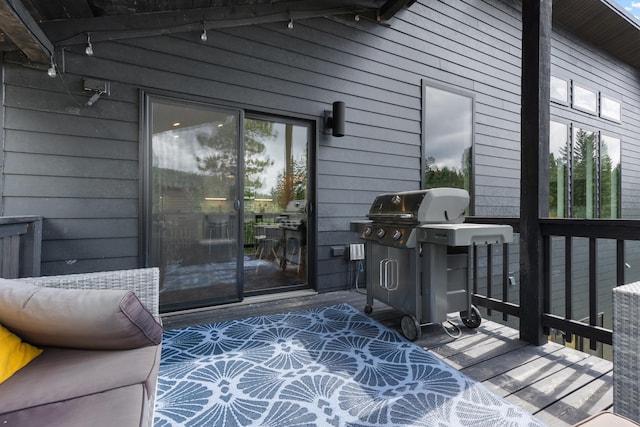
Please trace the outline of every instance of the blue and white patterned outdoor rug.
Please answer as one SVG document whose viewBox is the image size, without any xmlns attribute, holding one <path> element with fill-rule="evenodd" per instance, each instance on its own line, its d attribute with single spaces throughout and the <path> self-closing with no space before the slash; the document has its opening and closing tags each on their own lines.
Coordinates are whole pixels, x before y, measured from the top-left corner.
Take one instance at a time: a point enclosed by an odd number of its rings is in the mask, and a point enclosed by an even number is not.
<svg viewBox="0 0 640 427">
<path fill-rule="evenodd" d="M 480 384 L 468 378 L 436 357 L 371 319 L 349 305 L 343 304 L 311 310 L 273 315 L 165 331 L 156 404 L 155 427 L 176 426 L 395 426 L 511 426 L 542 426 L 540 422 L 520 408 L 498 397 Z"/>
</svg>

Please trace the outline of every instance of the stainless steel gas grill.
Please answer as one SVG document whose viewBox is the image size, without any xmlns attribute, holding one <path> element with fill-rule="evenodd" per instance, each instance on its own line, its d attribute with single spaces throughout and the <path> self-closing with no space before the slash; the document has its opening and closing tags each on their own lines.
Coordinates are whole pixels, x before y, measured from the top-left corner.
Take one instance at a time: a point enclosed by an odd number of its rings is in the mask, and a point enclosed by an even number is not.
<svg viewBox="0 0 640 427">
<path fill-rule="evenodd" d="M 463 323 L 470 328 L 478 327 L 481 321 L 480 312 L 471 303 L 471 258 L 468 251 L 472 245 L 511 242 L 513 234 L 511 226 L 504 225 L 464 224 L 465 212 L 469 202 L 469 195 L 465 190 L 452 188 L 434 188 L 436 189 L 381 194 L 377 196 L 370 208 L 367 221 L 354 221 L 355 227 L 365 241 L 367 296 L 366 313 L 372 313 L 374 298 L 404 313 L 401 324 L 403 334 L 412 341 L 420 337 L 422 325 L 446 322 L 448 313 L 459 311 Z"/>
</svg>

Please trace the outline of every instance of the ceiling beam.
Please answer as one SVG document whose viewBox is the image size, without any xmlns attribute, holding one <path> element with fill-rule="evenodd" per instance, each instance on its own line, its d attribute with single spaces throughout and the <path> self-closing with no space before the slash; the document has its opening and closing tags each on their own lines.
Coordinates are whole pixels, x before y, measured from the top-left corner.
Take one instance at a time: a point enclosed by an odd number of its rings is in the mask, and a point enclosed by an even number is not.
<svg viewBox="0 0 640 427">
<path fill-rule="evenodd" d="M 379 13 L 380 19 L 385 21 L 391 18 L 399 11 L 404 7 L 408 7 L 417 0 L 387 0 L 385 4 L 380 8 Z"/>
<path fill-rule="evenodd" d="M 60 20 L 44 22 L 40 25 L 56 46 L 64 46 L 85 43 L 87 32 L 91 34 L 92 41 L 101 41 L 114 40 L 198 31 L 205 29 L 218 29 L 288 21 L 330 16 L 357 14 L 375 16 L 379 2 L 367 0 L 351 2 L 346 6 L 344 1 L 291 0 L 281 2 L 257 4 L 229 7 L 218 7 L 132 14 L 128 15 L 106 16 L 88 19 Z"/>
<path fill-rule="evenodd" d="M 20 0 L 0 0 L 0 28 L 12 41 L 27 57 L 30 61 L 40 63 L 49 63 L 54 53 L 54 46 L 28 12 Z"/>
</svg>

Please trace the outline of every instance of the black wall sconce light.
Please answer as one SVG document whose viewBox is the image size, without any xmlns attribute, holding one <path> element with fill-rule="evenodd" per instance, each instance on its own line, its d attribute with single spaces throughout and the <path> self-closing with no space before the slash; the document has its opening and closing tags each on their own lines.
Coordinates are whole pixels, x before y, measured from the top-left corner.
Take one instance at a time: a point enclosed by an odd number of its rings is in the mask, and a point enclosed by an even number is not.
<svg viewBox="0 0 640 427">
<path fill-rule="evenodd" d="M 325 110 L 324 114 L 325 122 L 325 134 L 331 134 L 336 137 L 343 137 L 345 134 L 345 102 L 338 101 L 333 103 L 332 107 L 332 111 Z"/>
</svg>

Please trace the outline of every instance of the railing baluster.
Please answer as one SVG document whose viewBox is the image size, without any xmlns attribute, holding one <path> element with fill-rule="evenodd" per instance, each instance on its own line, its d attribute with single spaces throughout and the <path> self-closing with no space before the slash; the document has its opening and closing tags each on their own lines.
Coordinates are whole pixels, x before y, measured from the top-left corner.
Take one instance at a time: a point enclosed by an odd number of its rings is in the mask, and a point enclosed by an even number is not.
<svg viewBox="0 0 640 427">
<path fill-rule="evenodd" d="M 551 308 L 551 290 L 552 254 L 552 241 L 551 236 L 543 236 L 542 240 L 543 248 L 543 273 L 541 278 L 543 289 L 543 313 L 549 312 Z M 548 327 L 543 327 L 543 331 L 546 336 L 550 335 L 550 331 Z"/>
<path fill-rule="evenodd" d="M 571 236 L 566 236 L 565 239 L 565 319 L 573 319 L 572 296 L 572 274 L 573 240 Z M 565 333 L 565 342 L 572 340 L 572 333 Z"/>
<path fill-rule="evenodd" d="M 596 238 L 592 237 L 589 240 L 589 324 L 592 326 L 596 326 L 597 322 L 597 242 Z M 597 346 L 596 340 L 590 338 L 590 346 L 591 350 L 596 350 Z"/>
<path fill-rule="evenodd" d="M 625 284 L 625 241 L 617 238 L 616 243 L 616 286 L 620 286 Z"/>
</svg>

